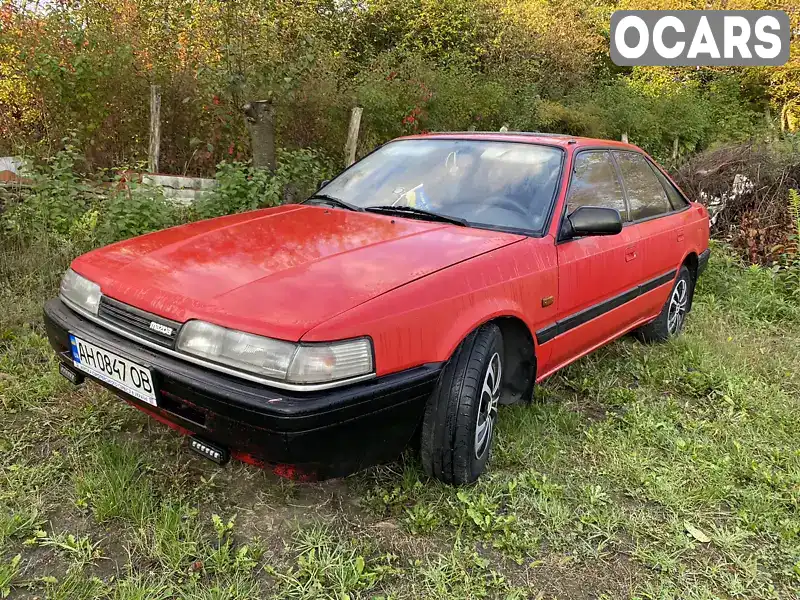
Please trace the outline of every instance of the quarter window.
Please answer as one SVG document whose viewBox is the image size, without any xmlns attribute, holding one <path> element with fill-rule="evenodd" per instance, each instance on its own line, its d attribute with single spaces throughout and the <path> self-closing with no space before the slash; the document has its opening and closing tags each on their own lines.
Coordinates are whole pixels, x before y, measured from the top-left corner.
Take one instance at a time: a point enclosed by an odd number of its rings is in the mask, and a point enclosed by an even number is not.
<svg viewBox="0 0 800 600">
<path fill-rule="evenodd" d="M 635 221 L 656 216 L 670 212 L 672 209 L 665 191 L 648 162 L 642 155 L 631 152 L 615 152 L 614 154 L 619 166 L 626 188 L 631 214 L 631 220 Z"/>
<path fill-rule="evenodd" d="M 587 151 L 576 154 L 567 203 L 567 214 L 571 214 L 576 209 L 583 206 L 603 207 L 616 209 L 620 214 L 623 220 L 627 220 L 627 212 L 621 185 L 609 153 L 605 151 Z"/>
</svg>

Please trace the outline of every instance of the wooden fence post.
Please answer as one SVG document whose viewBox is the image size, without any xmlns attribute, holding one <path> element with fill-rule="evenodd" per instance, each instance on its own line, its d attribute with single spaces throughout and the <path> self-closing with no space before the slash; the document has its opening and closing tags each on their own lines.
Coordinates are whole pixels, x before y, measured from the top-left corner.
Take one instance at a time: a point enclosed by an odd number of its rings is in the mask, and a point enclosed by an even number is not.
<svg viewBox="0 0 800 600">
<path fill-rule="evenodd" d="M 674 139 L 673 145 L 672 160 L 676 161 L 678 157 L 679 143 L 679 139 L 677 135 Z"/>
<path fill-rule="evenodd" d="M 275 107 L 271 99 L 267 100 L 249 101 L 242 108 L 245 118 L 245 123 L 250 134 L 253 158 L 253 167 L 269 169 L 274 172 L 277 168 L 277 163 L 275 147 Z"/>
<path fill-rule="evenodd" d="M 148 162 L 148 169 L 150 173 L 157 173 L 159 168 L 160 142 L 160 117 L 161 95 L 159 86 L 155 85 L 151 85 L 150 104 L 150 120 L 149 139 Z"/>
<path fill-rule="evenodd" d="M 345 148 L 345 166 L 348 167 L 353 164 L 355 160 L 360 124 L 363 108 L 361 107 L 354 107 L 352 110 L 347 140 Z"/>
</svg>

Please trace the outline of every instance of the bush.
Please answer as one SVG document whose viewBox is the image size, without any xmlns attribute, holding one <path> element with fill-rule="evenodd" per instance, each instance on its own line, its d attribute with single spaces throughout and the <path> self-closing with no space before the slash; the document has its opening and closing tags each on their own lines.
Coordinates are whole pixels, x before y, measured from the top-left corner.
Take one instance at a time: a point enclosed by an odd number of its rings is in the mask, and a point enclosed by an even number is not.
<svg viewBox="0 0 800 600">
<path fill-rule="evenodd" d="M 30 182 L 30 188 L 15 202 L 9 204 L 4 215 L 4 228 L 12 232 L 30 234 L 36 232 L 53 232 L 64 235 L 70 232 L 76 221 L 80 219 L 95 199 L 91 188 L 79 175 L 78 165 L 84 159 L 76 146 L 74 137 L 70 136 L 63 139 L 64 148 L 40 165 L 28 164 L 23 170 L 23 174 Z"/>
<path fill-rule="evenodd" d="M 83 233 L 79 226 L 86 226 L 85 232 L 90 234 L 95 225 L 98 243 L 105 244 L 133 237 L 172 226 L 186 220 L 186 210 L 165 200 L 163 192 L 158 188 L 133 183 L 129 183 L 127 187 L 111 195 L 98 210 L 88 211 L 77 225 L 75 233 Z"/>
<path fill-rule="evenodd" d="M 42 164 L 29 163 L 23 174 L 31 181 L 29 189 L 22 188 L 18 196 L 9 203 L 0 223 L 0 229 L 14 236 L 31 239 L 52 236 L 67 238 L 80 245 L 89 246 L 109 243 L 167 227 L 186 220 L 186 211 L 166 201 L 160 189 L 139 184 L 119 174 L 110 185 L 82 177 L 79 168 L 84 158 L 77 148 L 73 137 L 63 139 L 64 148 Z"/>
<path fill-rule="evenodd" d="M 217 186 L 209 197 L 196 203 L 190 210 L 193 219 L 203 219 L 260 208 L 276 206 L 282 203 L 295 201 L 305 197 L 314 191 L 317 184 L 332 172 L 331 162 L 315 151 L 308 149 L 292 151 L 278 151 L 278 169 L 273 173 L 266 169 L 253 168 L 249 163 L 223 161 L 218 165 L 216 176 Z"/>
<path fill-rule="evenodd" d="M 333 170 L 332 162 L 319 153 L 309 149 L 291 151 L 281 150 L 278 154 L 278 168 L 274 173 L 239 162 L 223 162 L 219 164 L 216 177 L 217 185 L 211 196 L 188 207 L 183 207 L 166 200 L 160 188 L 141 184 L 122 174 L 116 176 L 110 184 L 90 180 L 80 176 L 78 166 L 83 158 L 70 138 L 65 140 L 65 147 L 45 163 L 29 167 L 26 174 L 33 184 L 8 203 L 5 212 L 0 214 L 0 230 L 17 237 L 31 239 L 51 236 L 68 239 L 82 247 L 102 245 L 162 229 L 192 220 L 203 219 L 297 201 L 311 194 L 321 180 L 329 176 Z"/>
</svg>

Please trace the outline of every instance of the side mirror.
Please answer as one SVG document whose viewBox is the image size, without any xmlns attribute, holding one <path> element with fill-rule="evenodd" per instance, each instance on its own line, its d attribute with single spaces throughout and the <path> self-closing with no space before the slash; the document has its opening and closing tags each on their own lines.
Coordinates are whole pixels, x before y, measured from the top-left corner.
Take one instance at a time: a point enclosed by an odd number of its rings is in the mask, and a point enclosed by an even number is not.
<svg viewBox="0 0 800 600">
<path fill-rule="evenodd" d="M 570 239 L 576 237 L 613 235 L 619 234 L 622 230 L 622 220 L 620 214 L 616 209 L 601 207 L 584 206 L 577 209 L 567 217 L 563 223 L 560 239 Z"/>
<path fill-rule="evenodd" d="M 326 180 L 323 180 L 318 183 L 317 190 L 318 191 L 330 183 L 330 180 L 328 179 L 324 179 Z"/>
</svg>

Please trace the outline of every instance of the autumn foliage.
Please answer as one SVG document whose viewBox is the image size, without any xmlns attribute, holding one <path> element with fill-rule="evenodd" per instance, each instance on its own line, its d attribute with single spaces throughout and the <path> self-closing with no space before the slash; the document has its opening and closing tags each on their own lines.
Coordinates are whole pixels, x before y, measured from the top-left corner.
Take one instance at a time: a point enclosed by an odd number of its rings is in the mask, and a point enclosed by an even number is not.
<svg viewBox="0 0 800 600">
<path fill-rule="evenodd" d="M 276 105 L 278 147 L 316 147 L 338 160 L 343 146 L 349 112 L 354 104 L 365 107 L 360 152 L 400 134 L 445 129 L 514 129 L 555 131 L 618 138 L 622 133 L 661 159 L 670 159 L 675 138 L 684 157 L 715 143 L 748 139 L 771 127 L 789 129 L 798 127 L 800 78 L 796 43 L 791 63 L 779 69 L 620 69 L 608 61 L 609 15 L 617 8 L 709 8 L 707 1 L 481 0 L 131 0 L 31 2 L 0 0 L 0 152 L 51 156 L 65 136 L 74 132 L 85 151 L 87 169 L 140 165 L 146 158 L 149 86 L 156 83 L 162 89 L 162 172 L 210 175 L 220 160 L 247 160 L 250 145 L 239 107 L 249 100 L 271 99 Z M 725 8 L 784 8 L 781 2 L 727 2 Z"/>
</svg>

